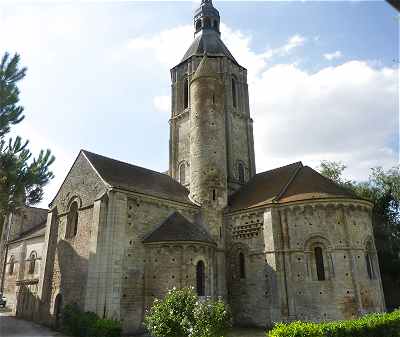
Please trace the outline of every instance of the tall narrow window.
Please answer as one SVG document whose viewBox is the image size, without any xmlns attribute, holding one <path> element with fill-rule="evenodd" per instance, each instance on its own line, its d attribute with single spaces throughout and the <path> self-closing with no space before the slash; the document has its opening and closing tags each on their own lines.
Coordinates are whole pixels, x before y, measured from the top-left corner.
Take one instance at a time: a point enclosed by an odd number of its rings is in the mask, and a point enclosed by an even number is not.
<svg viewBox="0 0 400 337">
<path fill-rule="evenodd" d="M 30 274 L 34 274 L 35 272 L 36 263 L 37 255 L 35 251 L 31 252 L 29 259 L 29 266 L 28 273 Z"/>
<path fill-rule="evenodd" d="M 318 281 L 324 281 L 325 279 L 325 271 L 324 264 L 323 251 L 321 247 L 317 247 L 314 249 L 315 257 L 316 269 L 317 273 L 317 277 Z"/>
<path fill-rule="evenodd" d="M 196 283 L 197 295 L 200 296 L 205 296 L 205 266 L 203 261 L 199 261 L 197 264 L 196 269 Z"/>
<path fill-rule="evenodd" d="M 183 163 L 181 163 L 179 171 L 179 176 L 180 182 L 183 186 L 185 184 L 186 172 L 186 166 L 184 161 Z"/>
<path fill-rule="evenodd" d="M 9 273 L 11 276 L 14 272 L 15 263 L 15 259 L 14 256 L 11 256 L 9 260 Z"/>
<path fill-rule="evenodd" d="M 244 182 L 244 178 L 245 180 L 244 173 L 244 167 L 242 163 L 239 163 L 238 166 L 238 175 L 239 181 L 242 185 Z"/>
<path fill-rule="evenodd" d="M 211 22 L 209 18 L 204 18 L 204 28 L 211 28 Z"/>
<path fill-rule="evenodd" d="M 236 82 L 235 78 L 232 78 L 232 85 L 231 83 L 232 91 L 232 99 L 233 107 L 237 107 L 237 95 Z"/>
<path fill-rule="evenodd" d="M 186 109 L 188 108 L 189 100 L 189 88 L 187 76 L 184 80 L 183 88 L 184 92 L 184 109 Z"/>
<path fill-rule="evenodd" d="M 212 200 L 215 201 L 216 201 L 216 191 L 214 188 L 212 191 Z"/>
<path fill-rule="evenodd" d="M 56 327 L 59 327 L 61 321 L 62 307 L 63 303 L 61 294 L 58 294 L 55 299 L 54 306 L 54 311 L 55 321 Z"/>
<path fill-rule="evenodd" d="M 368 252 L 365 256 L 366 260 L 367 271 L 369 279 L 373 279 L 373 274 L 372 267 L 371 258 L 369 253 Z"/>
<path fill-rule="evenodd" d="M 240 278 L 243 279 L 246 277 L 245 264 L 245 258 L 243 253 L 241 251 L 239 254 L 239 262 L 240 274 Z"/>
<path fill-rule="evenodd" d="M 76 201 L 71 204 L 69 212 L 67 218 L 67 224 L 66 237 L 69 238 L 76 236 L 78 227 L 78 205 Z"/>
<path fill-rule="evenodd" d="M 201 24 L 202 26 L 201 20 L 198 20 L 196 23 L 196 32 L 200 31 L 201 29 Z"/>
</svg>

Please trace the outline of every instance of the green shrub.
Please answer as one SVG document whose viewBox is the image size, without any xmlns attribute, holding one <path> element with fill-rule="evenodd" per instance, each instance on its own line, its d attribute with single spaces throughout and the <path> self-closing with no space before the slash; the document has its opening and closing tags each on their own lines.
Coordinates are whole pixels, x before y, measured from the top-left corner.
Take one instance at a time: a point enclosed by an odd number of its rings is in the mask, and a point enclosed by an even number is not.
<svg viewBox="0 0 400 337">
<path fill-rule="evenodd" d="M 279 323 L 275 325 L 274 329 L 267 333 L 267 336 L 272 337 L 400 337 L 400 309 L 391 313 L 381 314 L 369 314 L 355 320 L 331 322 L 325 323 L 295 322 L 289 324 Z"/>
<path fill-rule="evenodd" d="M 63 309 L 62 324 L 62 329 L 64 333 L 75 337 L 117 337 L 121 336 L 122 328 L 120 322 L 114 320 L 100 319 L 94 312 L 83 312 L 75 303 L 70 305 L 66 305 Z"/>
<path fill-rule="evenodd" d="M 209 299 L 201 302 L 192 288 L 184 288 L 182 289 L 174 289 L 168 292 L 163 300 L 155 300 L 153 305 L 147 313 L 144 320 L 144 325 L 154 337 L 221 337 L 224 332 L 230 325 L 230 312 L 222 300 L 214 301 Z"/>
</svg>

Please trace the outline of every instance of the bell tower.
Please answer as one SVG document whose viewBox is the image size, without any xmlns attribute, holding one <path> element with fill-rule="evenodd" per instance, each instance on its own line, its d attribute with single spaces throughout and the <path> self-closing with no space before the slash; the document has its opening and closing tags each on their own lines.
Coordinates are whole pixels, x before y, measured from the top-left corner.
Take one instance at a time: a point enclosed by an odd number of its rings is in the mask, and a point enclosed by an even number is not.
<svg viewBox="0 0 400 337">
<path fill-rule="evenodd" d="M 210 154 L 215 153 L 211 149 L 214 145 L 208 144 L 209 138 L 218 137 L 218 148 L 225 148 L 218 155 L 224 156 L 219 159 L 225 169 L 224 175 L 227 196 L 237 190 L 255 175 L 255 166 L 253 132 L 253 122 L 250 116 L 247 77 L 247 70 L 238 63 L 225 45 L 221 39 L 219 11 L 214 7 L 211 0 L 202 0 L 200 7 L 195 11 L 193 20 L 194 28 L 194 39 L 191 45 L 178 65 L 171 69 L 172 108 L 170 123 L 170 145 L 169 174 L 191 191 L 191 197 L 198 198 L 192 190 L 193 181 L 192 166 L 197 164 L 192 157 L 194 153 L 193 146 L 195 146 L 192 138 L 193 124 L 191 117 L 191 111 L 194 106 L 200 111 L 204 111 L 212 107 L 214 116 L 209 111 L 208 122 L 200 132 L 208 137 L 200 137 L 204 147 L 210 147 Z M 213 92 L 214 96 L 214 106 L 210 102 L 212 96 L 205 97 L 205 93 L 200 94 L 204 99 L 197 98 L 193 103 L 193 87 L 198 87 L 200 82 L 204 82 L 206 77 L 195 79 L 195 74 L 201 62 L 206 63 L 202 65 L 213 72 L 213 79 L 208 75 L 207 80 L 216 85 Z M 214 81 L 218 76 L 218 82 Z"/>
</svg>

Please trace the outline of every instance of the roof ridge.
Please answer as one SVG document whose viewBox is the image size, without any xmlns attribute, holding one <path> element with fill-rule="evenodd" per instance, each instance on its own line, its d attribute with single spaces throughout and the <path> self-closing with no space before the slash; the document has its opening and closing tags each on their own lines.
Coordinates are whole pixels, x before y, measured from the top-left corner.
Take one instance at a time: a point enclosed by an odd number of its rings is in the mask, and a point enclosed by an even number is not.
<svg viewBox="0 0 400 337">
<path fill-rule="evenodd" d="M 285 193 L 289 187 L 295 179 L 300 171 L 304 168 L 303 164 L 302 166 L 297 167 L 295 171 L 289 179 L 287 183 L 282 189 L 273 199 L 273 201 L 276 201 L 280 199 Z"/>
<path fill-rule="evenodd" d="M 299 165 L 300 163 L 301 167 L 304 167 L 301 161 L 296 161 L 298 162 L 294 162 L 290 164 L 285 165 L 272 169 L 257 173 L 256 175 L 260 175 L 266 173 L 271 172 L 285 168 L 289 167 L 290 166 Z"/>
<path fill-rule="evenodd" d="M 140 166 L 124 161 L 116 159 L 106 156 L 93 152 L 87 150 L 81 149 L 82 152 L 94 155 L 105 158 L 105 159 L 112 160 L 112 161 L 127 165 L 148 171 L 155 173 L 161 176 L 166 176 L 177 182 L 173 179 L 168 175 L 164 173 L 160 172 Z M 90 158 L 88 158 L 89 160 L 90 162 Z"/>
</svg>

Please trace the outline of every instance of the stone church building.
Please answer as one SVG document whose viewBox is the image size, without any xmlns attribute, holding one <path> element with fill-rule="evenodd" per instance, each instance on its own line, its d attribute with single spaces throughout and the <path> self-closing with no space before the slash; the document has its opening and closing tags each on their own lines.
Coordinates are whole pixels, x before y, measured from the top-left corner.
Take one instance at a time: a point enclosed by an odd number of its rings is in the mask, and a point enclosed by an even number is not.
<svg viewBox="0 0 400 337">
<path fill-rule="evenodd" d="M 64 304 L 76 302 L 83 310 L 96 312 L 100 316 L 122 320 L 125 333 L 141 331 L 144 314 L 155 298 L 162 298 L 171 287 L 194 286 L 199 296 L 223 297 L 231 307 L 236 325 L 267 326 L 277 321 L 349 319 L 367 312 L 383 311 L 385 306 L 371 220 L 372 204 L 357 197 L 300 162 L 257 174 L 254 155 L 253 124 L 250 113 L 246 69 L 237 62 L 221 39 L 219 13 L 210 0 L 204 0 L 194 14 L 194 40 L 181 60 L 171 71 L 172 108 L 170 121 L 169 168 L 168 173 L 160 173 L 83 150 L 79 154 L 50 205 L 44 239 L 40 273 L 38 277 L 36 319 L 55 324 Z"/>
</svg>

